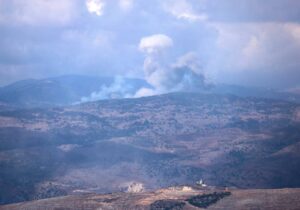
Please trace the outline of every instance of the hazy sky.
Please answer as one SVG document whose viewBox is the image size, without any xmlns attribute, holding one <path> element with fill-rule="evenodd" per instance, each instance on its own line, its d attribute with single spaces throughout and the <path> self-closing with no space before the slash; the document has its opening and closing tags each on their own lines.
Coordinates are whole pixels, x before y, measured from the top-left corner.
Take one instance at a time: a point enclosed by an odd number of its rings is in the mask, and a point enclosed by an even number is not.
<svg viewBox="0 0 300 210">
<path fill-rule="evenodd" d="M 192 57 L 197 64 L 197 69 L 203 73 L 209 81 L 219 83 L 229 83 L 275 87 L 291 87 L 300 86 L 300 1 L 296 0 L 0 0 L 0 85 L 26 78 L 37 78 L 67 74 L 110 75 L 117 75 L 144 78 L 156 63 L 154 59 L 159 59 L 159 66 L 173 66 L 184 58 Z M 151 76 L 151 83 L 160 78 Z"/>
</svg>

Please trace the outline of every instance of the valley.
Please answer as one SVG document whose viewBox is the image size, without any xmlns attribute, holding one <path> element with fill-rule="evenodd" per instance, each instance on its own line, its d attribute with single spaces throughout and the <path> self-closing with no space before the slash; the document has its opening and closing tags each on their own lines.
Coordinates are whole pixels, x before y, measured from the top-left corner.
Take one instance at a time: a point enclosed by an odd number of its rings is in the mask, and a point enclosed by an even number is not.
<svg viewBox="0 0 300 210">
<path fill-rule="evenodd" d="M 164 187 L 185 184 L 193 184 L 202 177 L 210 186 L 221 186 L 241 188 L 271 188 L 300 187 L 299 175 L 300 161 L 299 157 L 300 123 L 299 115 L 300 109 L 299 104 L 278 100 L 251 98 L 242 98 L 230 95 L 191 93 L 173 93 L 169 94 L 135 99 L 118 99 L 98 101 L 63 107 L 18 109 L 0 111 L 0 143 L 0 162 L 1 166 L 0 177 L 1 204 L 73 194 L 80 192 L 103 193 L 126 191 L 132 182 L 141 183 L 146 190 L 152 190 Z"/>
</svg>

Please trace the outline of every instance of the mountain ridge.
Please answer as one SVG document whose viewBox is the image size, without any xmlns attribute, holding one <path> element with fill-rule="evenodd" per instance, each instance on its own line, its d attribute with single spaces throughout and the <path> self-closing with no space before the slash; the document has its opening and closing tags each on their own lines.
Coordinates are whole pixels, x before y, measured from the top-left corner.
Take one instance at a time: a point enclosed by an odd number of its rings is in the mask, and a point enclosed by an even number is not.
<svg viewBox="0 0 300 210">
<path fill-rule="evenodd" d="M 19 81 L 3 87 L 0 87 L 0 102 L 9 104 L 19 108 L 50 107 L 61 106 L 65 106 L 91 101 L 107 99 L 133 97 L 138 90 L 142 88 L 154 88 L 145 81 L 146 80 L 140 79 L 117 77 L 97 77 L 78 75 L 67 75 L 63 76 L 41 79 L 31 79 Z M 248 97 L 264 98 L 282 100 L 298 103 L 300 103 L 300 95 L 292 93 L 262 88 L 246 87 L 234 85 L 217 84 L 204 91 L 198 91 L 210 94 L 229 94 L 247 98 Z"/>
</svg>

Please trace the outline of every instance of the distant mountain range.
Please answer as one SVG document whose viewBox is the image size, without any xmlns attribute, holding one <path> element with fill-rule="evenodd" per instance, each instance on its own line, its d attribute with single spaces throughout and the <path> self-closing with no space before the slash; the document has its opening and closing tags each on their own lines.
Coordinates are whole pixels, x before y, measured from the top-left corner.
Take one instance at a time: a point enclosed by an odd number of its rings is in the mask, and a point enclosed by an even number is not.
<svg viewBox="0 0 300 210">
<path fill-rule="evenodd" d="M 106 98 L 122 98 L 122 95 L 115 94 L 113 93 L 113 88 L 109 88 L 115 83 L 115 78 L 111 77 L 97 77 L 77 75 L 68 75 L 59 77 L 43 79 L 32 79 L 20 81 L 14 83 L 0 88 L 0 107 L 4 107 L 7 104 L 19 107 L 39 107 L 62 106 L 69 105 L 80 102 L 81 102 L 84 97 L 88 101 L 92 94 L 100 92 L 103 88 L 107 91 L 112 91 L 112 93 Z M 229 94 L 244 97 L 257 97 L 262 98 L 277 99 L 295 102 L 300 102 L 300 94 L 285 92 L 274 90 L 261 88 L 237 86 L 233 85 L 220 84 L 213 86 L 205 92 L 219 94 Z M 122 83 L 118 85 L 118 89 L 124 89 L 120 91 L 133 96 L 136 91 L 143 87 L 152 88 L 146 81 L 139 79 L 122 78 Z"/>
<path fill-rule="evenodd" d="M 282 100 L 299 103 L 300 101 L 300 95 L 298 92 L 294 91 L 279 90 L 267 88 L 259 87 L 251 87 L 235 85 L 221 84 L 217 84 L 219 85 L 215 85 L 211 90 L 211 93 L 226 94 L 230 94 L 235 95 L 241 97 L 252 97 L 270 99 L 275 99 Z"/>
<path fill-rule="evenodd" d="M 112 85 L 115 79 L 112 77 L 96 77 L 76 75 L 68 75 L 59 77 L 44 79 L 32 79 L 19 81 L 9 85 L 0 88 L 0 102 L 11 104 L 16 106 L 27 107 L 42 107 L 70 105 L 77 102 L 80 102 L 83 97 L 88 97 L 94 92 L 101 91 L 101 88 Z M 124 78 L 124 83 L 131 84 L 127 91 L 132 94 L 139 89 L 143 87 L 150 87 L 144 80 L 138 79 L 134 79 Z"/>
</svg>

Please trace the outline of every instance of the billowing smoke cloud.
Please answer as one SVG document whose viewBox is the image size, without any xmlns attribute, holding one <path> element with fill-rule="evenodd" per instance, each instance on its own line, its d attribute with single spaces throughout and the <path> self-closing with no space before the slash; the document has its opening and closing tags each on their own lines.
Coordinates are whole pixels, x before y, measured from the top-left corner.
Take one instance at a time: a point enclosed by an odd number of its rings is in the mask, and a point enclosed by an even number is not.
<svg viewBox="0 0 300 210">
<path fill-rule="evenodd" d="M 169 36 L 162 34 L 158 34 L 142 38 L 139 45 L 139 50 L 146 55 L 144 62 L 144 71 L 145 79 L 148 84 L 139 85 L 135 84 L 133 80 L 124 78 L 120 76 L 115 77 L 114 83 L 102 85 L 99 91 L 95 91 L 88 96 L 81 99 L 80 103 L 84 102 L 101 100 L 106 99 L 128 98 L 148 96 L 180 91 L 198 92 L 206 90 L 209 86 L 207 83 L 198 59 L 196 53 L 190 52 L 180 57 L 174 62 L 170 62 L 168 58 L 169 56 L 168 49 L 172 48 L 174 44 L 173 40 Z"/>
<path fill-rule="evenodd" d="M 139 45 L 139 49 L 147 54 L 151 54 L 151 55 L 160 53 L 165 49 L 169 48 L 169 47 L 173 46 L 173 40 L 169 37 L 163 34 L 156 34 L 154 35 L 142 38 Z"/>
<path fill-rule="evenodd" d="M 189 53 L 177 59 L 176 63 L 170 64 L 166 63 L 165 58 L 167 49 L 173 47 L 173 40 L 169 37 L 165 35 L 160 34 L 142 38 L 140 42 L 139 49 L 145 53 L 146 57 L 144 63 L 144 70 L 145 78 L 149 84 L 153 86 L 153 89 L 147 88 L 143 88 L 136 92 L 135 97 L 147 96 L 151 95 L 160 94 L 177 91 L 195 91 L 197 92 L 205 90 L 208 87 L 206 83 L 204 75 L 201 71 L 200 66 L 197 61 L 197 57 L 195 53 Z"/>
<path fill-rule="evenodd" d="M 197 57 L 195 53 L 189 53 L 179 58 L 177 62 L 171 66 L 171 73 L 169 78 L 168 89 L 174 91 L 201 91 L 204 89 L 206 89 L 207 85 L 205 79 L 204 74 L 199 71 L 201 71 L 201 67 L 200 66 L 197 62 Z"/>
</svg>

